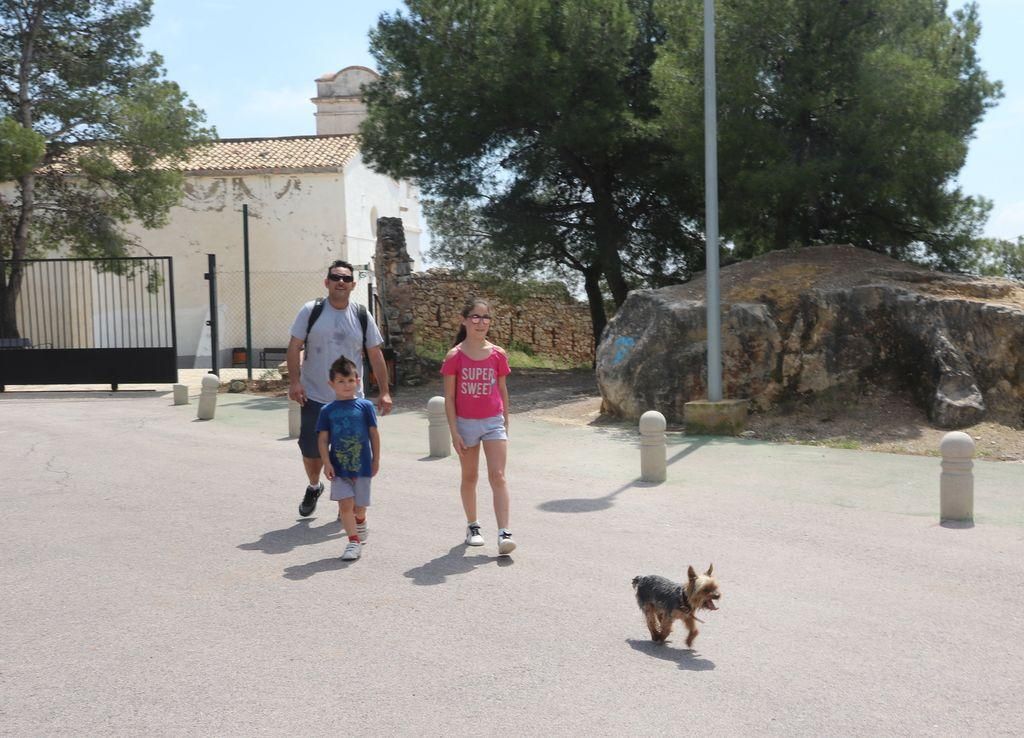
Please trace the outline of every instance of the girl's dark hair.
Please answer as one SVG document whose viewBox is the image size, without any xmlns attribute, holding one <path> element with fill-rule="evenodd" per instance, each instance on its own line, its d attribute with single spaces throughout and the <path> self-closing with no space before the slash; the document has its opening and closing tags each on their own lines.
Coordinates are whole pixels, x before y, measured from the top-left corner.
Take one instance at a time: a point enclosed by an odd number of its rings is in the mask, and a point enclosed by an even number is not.
<svg viewBox="0 0 1024 738">
<path fill-rule="evenodd" d="M 467 299 L 462 308 L 461 315 L 464 319 L 469 317 L 474 307 L 480 303 L 490 309 L 490 303 L 484 299 L 471 296 Z M 460 327 L 453 344 L 453 347 L 459 344 L 466 338 L 467 334 L 466 329 L 464 325 L 460 325 Z"/>
</svg>

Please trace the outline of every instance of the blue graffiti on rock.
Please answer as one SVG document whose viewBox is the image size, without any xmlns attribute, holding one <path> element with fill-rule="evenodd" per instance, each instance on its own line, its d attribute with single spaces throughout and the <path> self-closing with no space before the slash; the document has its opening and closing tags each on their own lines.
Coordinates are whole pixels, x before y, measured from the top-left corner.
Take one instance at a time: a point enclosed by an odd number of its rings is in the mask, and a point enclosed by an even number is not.
<svg viewBox="0 0 1024 738">
<path fill-rule="evenodd" d="M 614 345 L 616 351 L 611 363 L 613 366 L 622 362 L 628 355 L 635 345 L 635 340 L 629 337 L 620 337 L 615 340 Z"/>
</svg>

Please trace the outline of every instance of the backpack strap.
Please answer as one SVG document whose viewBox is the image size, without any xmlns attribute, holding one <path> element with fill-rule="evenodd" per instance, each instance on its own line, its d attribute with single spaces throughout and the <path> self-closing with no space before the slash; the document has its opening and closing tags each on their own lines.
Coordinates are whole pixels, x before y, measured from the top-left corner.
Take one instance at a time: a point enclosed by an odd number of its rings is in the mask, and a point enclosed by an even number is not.
<svg viewBox="0 0 1024 738">
<path fill-rule="evenodd" d="M 366 346 L 366 336 L 368 321 L 368 313 L 366 307 L 361 304 L 357 304 L 357 313 L 362 331 L 362 344 L 365 352 Z"/>
<path fill-rule="evenodd" d="M 308 319 L 306 333 L 305 341 L 308 341 L 308 336 L 314 324 L 322 313 L 324 308 L 325 298 L 319 296 L 314 302 L 314 304 Z"/>
</svg>

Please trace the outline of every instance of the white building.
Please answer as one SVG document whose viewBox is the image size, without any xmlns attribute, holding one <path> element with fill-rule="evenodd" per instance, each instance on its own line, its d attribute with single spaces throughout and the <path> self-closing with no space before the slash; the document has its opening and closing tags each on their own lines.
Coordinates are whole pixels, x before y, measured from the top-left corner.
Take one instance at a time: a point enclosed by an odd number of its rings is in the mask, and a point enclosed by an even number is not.
<svg viewBox="0 0 1024 738">
<path fill-rule="evenodd" d="M 355 298 L 365 304 L 372 275 L 377 217 L 399 217 L 403 221 L 409 253 L 420 264 L 421 215 L 416 187 L 372 172 L 362 161 L 355 133 L 366 112 L 358 90 L 377 75 L 364 67 L 349 67 L 317 79 L 316 135 L 249 139 L 222 139 L 195 151 L 186 164 L 183 200 L 171 210 L 169 224 L 160 230 L 130 229 L 148 254 L 173 257 L 179 367 L 209 366 L 209 311 L 208 254 L 216 254 L 219 276 L 220 364 L 229 364 L 231 348 L 245 345 L 243 271 L 243 205 L 247 205 L 254 351 L 287 345 L 290 325 L 302 303 L 324 293 L 323 280 L 328 263 L 340 258 L 357 265 L 361 284 Z"/>
</svg>

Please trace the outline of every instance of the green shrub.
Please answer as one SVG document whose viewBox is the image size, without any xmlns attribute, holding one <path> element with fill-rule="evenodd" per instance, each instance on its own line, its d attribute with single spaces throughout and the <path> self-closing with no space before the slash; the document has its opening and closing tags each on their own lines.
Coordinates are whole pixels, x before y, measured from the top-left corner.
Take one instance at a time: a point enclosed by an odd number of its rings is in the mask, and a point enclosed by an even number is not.
<svg viewBox="0 0 1024 738">
<path fill-rule="evenodd" d="M 507 350 L 510 352 L 516 352 L 524 354 L 531 357 L 537 355 L 532 345 L 528 344 L 517 339 L 512 339 L 509 343 Z"/>
<path fill-rule="evenodd" d="M 417 344 L 416 349 L 416 355 L 422 358 L 439 363 L 443 361 L 450 347 L 439 341 L 425 341 Z"/>
</svg>

